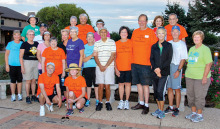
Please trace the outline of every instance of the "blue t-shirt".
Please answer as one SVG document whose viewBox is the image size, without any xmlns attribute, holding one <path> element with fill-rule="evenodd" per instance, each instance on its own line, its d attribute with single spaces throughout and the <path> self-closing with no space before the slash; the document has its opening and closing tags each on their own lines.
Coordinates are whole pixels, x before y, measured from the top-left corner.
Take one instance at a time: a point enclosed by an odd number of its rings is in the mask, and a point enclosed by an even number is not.
<svg viewBox="0 0 220 129">
<path fill-rule="evenodd" d="M 73 63 L 77 63 L 75 64 L 79 65 L 80 54 L 80 50 L 85 49 L 83 41 L 81 39 L 77 39 L 77 40 L 73 42 L 71 38 L 70 41 L 69 39 L 66 46 L 67 58 L 67 65 L 69 68 L 69 64 Z"/>
<path fill-rule="evenodd" d="M 85 50 L 84 51 L 85 57 L 87 57 L 93 54 L 94 46 L 95 45 L 89 46 L 87 43 L 85 46 L 84 44 Z M 96 67 L 96 63 L 94 57 L 91 58 L 91 59 L 86 62 L 84 62 L 84 68 L 91 67 Z"/>
<path fill-rule="evenodd" d="M 8 61 L 9 59 L 9 65 L 12 66 L 21 66 L 19 58 L 20 50 L 20 48 L 23 42 L 21 40 L 20 43 L 15 43 L 14 41 L 10 41 L 12 42 L 9 42 L 6 48 L 6 50 L 9 50 L 10 51 Z"/>
</svg>

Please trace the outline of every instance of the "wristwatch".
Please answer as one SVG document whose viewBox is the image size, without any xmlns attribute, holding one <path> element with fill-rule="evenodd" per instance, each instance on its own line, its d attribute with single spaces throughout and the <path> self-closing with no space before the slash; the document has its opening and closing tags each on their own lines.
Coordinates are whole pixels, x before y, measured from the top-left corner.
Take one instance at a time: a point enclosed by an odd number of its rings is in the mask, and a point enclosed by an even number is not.
<svg viewBox="0 0 220 129">
<path fill-rule="evenodd" d="M 181 69 L 177 69 L 177 71 L 181 72 Z"/>
</svg>

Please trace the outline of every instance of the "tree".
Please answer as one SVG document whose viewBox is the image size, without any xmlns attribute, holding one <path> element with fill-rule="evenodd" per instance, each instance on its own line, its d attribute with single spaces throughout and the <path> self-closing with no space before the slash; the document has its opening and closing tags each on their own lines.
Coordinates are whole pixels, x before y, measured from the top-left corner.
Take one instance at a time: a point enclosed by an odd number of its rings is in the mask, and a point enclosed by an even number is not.
<svg viewBox="0 0 220 129">
<path fill-rule="evenodd" d="M 53 36 L 57 37 L 59 41 L 61 40 L 61 36 L 60 31 L 66 27 L 66 26 L 70 25 L 70 17 L 73 16 L 79 17 L 80 14 L 85 13 L 88 15 L 85 10 L 79 7 L 76 7 L 76 4 L 61 4 L 57 6 L 47 7 L 45 7 L 38 11 L 36 16 L 38 17 L 41 23 L 44 23 L 48 25 L 49 30 L 52 34 Z M 91 22 L 89 18 L 88 19 L 88 24 L 91 24 Z M 79 25 L 79 18 L 77 22 Z"/>
</svg>

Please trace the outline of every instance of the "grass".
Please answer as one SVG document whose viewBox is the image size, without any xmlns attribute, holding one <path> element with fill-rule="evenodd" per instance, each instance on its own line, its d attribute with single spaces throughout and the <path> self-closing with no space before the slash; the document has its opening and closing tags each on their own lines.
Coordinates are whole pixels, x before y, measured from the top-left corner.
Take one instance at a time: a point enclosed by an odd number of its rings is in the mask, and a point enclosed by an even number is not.
<svg viewBox="0 0 220 129">
<path fill-rule="evenodd" d="M 218 103 L 215 105 L 215 109 L 216 108 L 220 109 L 220 103 Z"/>
<path fill-rule="evenodd" d="M 0 66 L 4 64 L 5 64 L 5 53 L 0 53 Z"/>
</svg>

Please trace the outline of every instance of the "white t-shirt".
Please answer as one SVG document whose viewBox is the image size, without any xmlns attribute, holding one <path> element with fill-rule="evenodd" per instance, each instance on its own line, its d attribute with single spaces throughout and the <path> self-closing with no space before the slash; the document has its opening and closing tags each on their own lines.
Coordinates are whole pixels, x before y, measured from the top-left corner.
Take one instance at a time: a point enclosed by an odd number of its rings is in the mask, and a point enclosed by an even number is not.
<svg viewBox="0 0 220 129">
<path fill-rule="evenodd" d="M 107 42 L 104 42 L 101 40 L 95 42 L 94 47 L 94 51 L 98 52 L 98 57 L 100 62 L 102 66 L 105 66 L 108 61 L 110 57 L 112 52 L 116 52 L 116 48 L 115 41 L 111 39 L 108 38 L 106 41 Z M 110 66 L 114 66 L 114 60 L 110 65 Z"/>
<path fill-rule="evenodd" d="M 185 42 L 181 40 L 178 41 L 180 42 L 175 42 L 172 40 L 168 42 L 172 44 L 173 51 L 173 55 L 171 63 L 176 64 L 174 65 L 179 65 L 181 60 L 183 59 L 187 59 L 188 57 L 187 48 Z"/>
<path fill-rule="evenodd" d="M 37 35 L 36 37 L 35 35 L 34 41 L 36 41 L 40 44 L 44 42 L 44 40 L 43 40 L 41 35 Z"/>
</svg>

